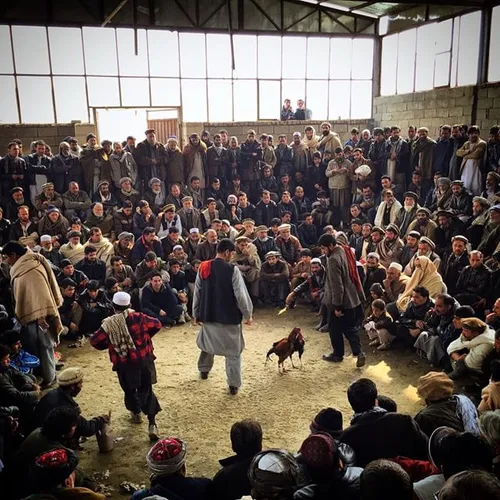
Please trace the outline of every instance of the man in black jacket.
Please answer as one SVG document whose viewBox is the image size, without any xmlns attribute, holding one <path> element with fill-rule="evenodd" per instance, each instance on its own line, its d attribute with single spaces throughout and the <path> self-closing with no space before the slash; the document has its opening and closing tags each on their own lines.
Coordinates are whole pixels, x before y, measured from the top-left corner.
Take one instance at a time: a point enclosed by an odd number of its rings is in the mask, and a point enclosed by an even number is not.
<svg viewBox="0 0 500 500">
<path fill-rule="evenodd" d="M 84 374 L 82 368 L 78 367 L 71 367 L 62 371 L 58 377 L 59 387 L 46 393 L 39 402 L 36 407 L 33 416 L 33 423 L 37 426 L 41 426 L 50 412 L 56 408 L 65 406 L 77 409 L 79 416 L 76 431 L 73 437 L 71 448 L 76 449 L 78 445 L 78 441 L 80 437 L 89 437 L 95 435 L 102 427 L 104 423 L 109 422 L 109 416 L 105 415 L 93 418 L 90 420 L 85 419 L 81 414 L 80 408 L 78 404 L 74 399 L 82 390 Z"/>
<path fill-rule="evenodd" d="M 97 258 L 97 250 L 94 246 L 90 245 L 86 246 L 84 251 L 85 257 L 74 267 L 78 270 L 83 272 L 87 276 L 88 280 L 95 280 L 100 284 L 98 285 L 103 286 L 106 275 L 106 266 L 105 262 Z"/>
<path fill-rule="evenodd" d="M 255 217 L 254 219 L 257 225 L 266 225 L 267 227 L 271 227 L 271 220 L 274 218 L 279 217 L 279 213 L 278 208 L 275 202 L 271 200 L 271 195 L 269 191 L 263 190 L 261 197 L 261 201 L 256 205 L 255 210 Z"/>
<path fill-rule="evenodd" d="M 377 388 L 374 382 L 364 377 L 351 384 L 347 393 L 349 402 L 355 414 L 349 427 L 345 429 L 340 438 L 341 441 L 351 446 L 355 450 L 358 467 L 364 467 L 374 460 L 382 458 L 392 458 L 398 456 L 403 456 L 415 459 L 428 460 L 428 439 L 411 416 L 397 413 L 389 413 L 378 406 L 377 394 Z"/>
<path fill-rule="evenodd" d="M 230 434 L 232 449 L 235 453 L 235 455 L 219 461 L 223 468 L 214 476 L 211 486 L 211 497 L 220 500 L 235 500 L 239 499 L 245 495 L 250 495 L 251 489 L 251 485 L 248 476 L 248 470 L 254 456 L 262 450 L 262 426 L 256 421 L 248 419 L 233 424 Z"/>
</svg>

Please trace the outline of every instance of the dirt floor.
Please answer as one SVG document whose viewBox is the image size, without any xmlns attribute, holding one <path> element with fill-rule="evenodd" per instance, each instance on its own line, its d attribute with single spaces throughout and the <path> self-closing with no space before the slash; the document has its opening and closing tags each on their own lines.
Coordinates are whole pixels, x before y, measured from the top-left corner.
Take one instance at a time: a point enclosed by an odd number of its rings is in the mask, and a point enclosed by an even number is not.
<svg viewBox="0 0 500 500">
<path fill-rule="evenodd" d="M 371 378 L 378 384 L 379 392 L 395 399 L 401 412 L 413 415 L 423 406 L 415 391 L 417 378 L 429 370 L 428 365 L 417 358 L 411 350 L 380 353 L 368 347 L 367 339 L 363 339 L 367 354 L 367 365 L 362 369 L 355 369 L 355 357 L 347 356 L 342 364 L 331 364 L 321 360 L 321 355 L 329 351 L 329 335 L 313 330 L 319 318 L 302 305 L 278 318 L 276 309 L 256 310 L 254 325 L 244 328 L 246 348 L 243 354 L 243 387 L 236 397 L 228 395 L 223 358 L 218 358 L 208 380 L 200 380 L 197 370 L 196 326 L 187 325 L 161 331 L 154 339 L 158 380 L 155 389 L 163 410 L 157 418 L 161 436 L 181 436 L 188 444 L 188 474 L 212 477 L 219 467 L 218 460 L 231 455 L 229 432 L 231 425 L 239 419 L 254 418 L 260 421 L 264 430 L 264 447 L 282 447 L 295 452 L 308 434 L 310 421 L 320 409 L 330 406 L 340 409 L 344 416 L 344 426 L 348 425 L 352 412 L 347 401 L 346 390 L 351 382 L 363 376 Z M 147 421 L 138 426 L 130 423 L 116 375 L 111 369 L 107 352 L 96 351 L 89 344 L 75 349 L 60 347 L 68 366 L 82 366 L 85 372 L 84 387 L 77 400 L 87 418 L 112 411 L 112 428 L 118 441 L 110 454 L 99 454 L 95 438 L 88 439 L 80 453 L 82 468 L 87 472 L 110 470 L 109 484 L 115 489 L 111 498 L 127 498 L 120 494 L 118 485 L 124 480 L 147 483 L 148 474 L 144 459 L 150 446 L 147 434 Z M 290 370 L 282 376 L 278 374 L 276 358 L 265 366 L 265 354 L 275 341 L 287 335 L 295 325 L 301 327 L 306 338 L 303 369 Z"/>
</svg>

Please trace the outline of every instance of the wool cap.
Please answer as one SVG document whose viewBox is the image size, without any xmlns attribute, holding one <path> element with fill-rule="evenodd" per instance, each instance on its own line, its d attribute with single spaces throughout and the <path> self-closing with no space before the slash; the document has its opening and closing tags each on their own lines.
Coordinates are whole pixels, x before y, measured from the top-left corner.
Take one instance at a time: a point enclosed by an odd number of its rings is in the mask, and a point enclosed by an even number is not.
<svg viewBox="0 0 500 500">
<path fill-rule="evenodd" d="M 167 204 L 162 208 L 162 212 L 175 212 L 176 210 L 175 205 L 173 204 Z"/>
<path fill-rule="evenodd" d="M 446 373 L 432 371 L 419 378 L 417 389 L 417 393 L 424 399 L 427 401 L 437 401 L 449 398 L 453 393 L 454 383 Z"/>
<path fill-rule="evenodd" d="M 53 213 L 60 213 L 60 210 L 56 207 L 52 205 L 51 204 L 48 208 L 46 213 L 48 214 Z"/>
<path fill-rule="evenodd" d="M 120 186 L 123 182 L 130 181 L 128 182 L 132 183 L 132 181 L 130 177 L 122 177 L 119 181 Z"/>
<path fill-rule="evenodd" d="M 278 230 L 279 232 L 287 230 L 291 230 L 291 225 L 289 224 L 281 224 L 278 228 Z"/>
<path fill-rule="evenodd" d="M 52 239 L 50 235 L 42 235 L 40 238 L 40 242 L 42 243 L 46 242 L 50 242 Z"/>
<path fill-rule="evenodd" d="M 253 219 L 249 218 L 245 218 L 244 220 L 243 218 L 242 224 L 250 223 L 251 224 L 255 224 L 255 221 Z"/>
<path fill-rule="evenodd" d="M 124 307 L 130 305 L 131 298 L 129 294 L 125 292 L 116 292 L 113 297 L 113 303 L 116 305 Z"/>
<path fill-rule="evenodd" d="M 473 202 L 477 202 L 482 206 L 486 208 L 490 207 L 491 205 L 490 201 L 483 197 L 479 196 L 475 196 L 473 199 Z"/>
<path fill-rule="evenodd" d="M 419 207 L 416 212 L 417 214 L 422 213 L 426 214 L 429 218 L 431 217 L 431 213 L 429 209 L 425 207 Z"/>
<path fill-rule="evenodd" d="M 266 253 L 265 256 L 266 260 L 269 257 L 279 257 L 281 256 L 280 252 L 276 251 L 270 251 Z"/>
<path fill-rule="evenodd" d="M 183 203 L 186 201 L 193 201 L 193 198 L 190 196 L 184 196 L 181 200 L 182 204 Z"/>
<path fill-rule="evenodd" d="M 448 187 L 451 183 L 451 179 L 447 177 L 440 177 L 437 182 L 438 185 L 448 185 Z"/>
<path fill-rule="evenodd" d="M 134 237 L 134 235 L 133 234 L 129 232 L 123 231 L 118 235 L 118 239 L 120 240 L 127 239 L 133 239 Z"/>
<path fill-rule="evenodd" d="M 467 245 L 469 242 L 468 238 L 462 235 L 457 235 L 452 237 L 452 242 L 456 240 L 461 241 L 465 244 Z"/>
<path fill-rule="evenodd" d="M 404 198 L 408 197 L 413 198 L 416 203 L 418 202 L 418 195 L 415 193 L 411 191 L 408 191 L 404 193 L 403 198 Z"/>
<path fill-rule="evenodd" d="M 403 266 L 399 263 L 395 262 L 391 262 L 391 264 L 387 267 L 389 268 L 393 268 L 399 271 L 400 272 L 402 272 L 403 268 Z"/>
<path fill-rule="evenodd" d="M 80 367 L 71 367 L 61 371 L 57 378 L 60 386 L 67 386 L 77 384 L 82 381 L 84 376 L 83 369 Z"/>
<path fill-rule="evenodd" d="M 419 240 L 419 242 L 426 243 L 430 246 L 431 250 L 435 250 L 436 245 L 435 244 L 431 239 L 425 236 L 421 236 Z"/>
<path fill-rule="evenodd" d="M 258 225 L 260 226 L 257 226 L 255 230 L 256 232 L 265 231 L 267 232 L 269 230 L 267 226 L 263 225 Z"/>
</svg>

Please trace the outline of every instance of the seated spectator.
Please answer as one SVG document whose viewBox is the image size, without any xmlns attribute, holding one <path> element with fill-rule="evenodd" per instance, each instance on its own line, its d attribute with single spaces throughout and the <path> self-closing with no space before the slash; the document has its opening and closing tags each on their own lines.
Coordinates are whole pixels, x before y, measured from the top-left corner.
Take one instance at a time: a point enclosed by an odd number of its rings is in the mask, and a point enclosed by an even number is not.
<svg viewBox="0 0 500 500">
<path fill-rule="evenodd" d="M 168 235 L 164 237 L 160 240 L 163 250 L 165 257 L 168 257 L 173 251 L 173 247 L 186 244 L 184 240 L 180 235 L 179 229 L 175 226 L 171 226 L 168 230 Z"/>
<path fill-rule="evenodd" d="M 285 304 L 285 300 L 289 292 L 289 270 L 286 262 L 280 259 L 281 253 L 272 250 L 265 255 L 265 262 L 262 263 L 259 286 L 260 287 L 259 298 L 264 304 L 282 308 Z"/>
<path fill-rule="evenodd" d="M 58 376 L 59 387 L 49 391 L 42 397 L 37 405 L 33 415 L 33 419 L 35 426 L 43 426 L 49 415 L 54 409 L 62 407 L 70 407 L 76 410 L 78 417 L 75 431 L 66 441 L 64 445 L 72 449 L 77 450 L 79 445 L 79 438 L 93 436 L 101 429 L 104 424 L 109 422 L 109 416 L 105 415 L 93 418 L 89 420 L 85 419 L 81 414 L 80 407 L 74 398 L 81 392 L 83 385 L 84 373 L 82 368 L 78 367 L 73 367 L 62 370 Z"/>
<path fill-rule="evenodd" d="M 0 406 L 4 407 L 9 406 L 15 406 L 19 408 L 22 420 L 28 423 L 33 409 L 41 397 L 41 391 L 40 387 L 36 382 L 35 377 L 11 367 L 10 364 L 10 349 L 0 343 Z"/>
<path fill-rule="evenodd" d="M 271 220 L 279 216 L 278 208 L 275 202 L 271 200 L 271 194 L 269 190 L 263 190 L 261 195 L 261 199 L 255 207 L 254 216 L 255 223 L 258 225 L 264 225 L 270 228 L 271 224 Z M 241 197 L 240 199 L 240 208 L 241 206 Z"/>
<path fill-rule="evenodd" d="M 462 330 L 460 337 L 449 345 L 447 351 L 450 356 L 453 369 L 449 376 L 453 380 L 459 379 L 467 374 L 471 374 L 482 375 L 481 370 L 484 360 L 494 349 L 494 331 L 484 322 L 476 318 L 471 317 L 461 320 Z"/>
<path fill-rule="evenodd" d="M 167 195 L 164 190 L 164 185 L 160 179 L 156 177 L 154 177 L 148 180 L 148 189 L 144 193 L 143 200 L 147 202 L 152 211 L 155 216 L 160 212 L 162 207 L 164 206 Z"/>
<path fill-rule="evenodd" d="M 134 244 L 134 237 L 132 233 L 126 232 L 122 232 L 118 234 L 117 241 L 113 245 L 113 256 L 119 256 L 122 260 L 123 264 L 130 266 L 131 264 L 130 257 Z M 110 262 L 111 265 L 111 259 Z"/>
<path fill-rule="evenodd" d="M 97 185 L 97 189 L 92 196 L 92 203 L 100 203 L 104 206 L 104 213 L 113 215 L 120 206 L 123 206 L 123 202 L 120 201 L 113 193 L 110 189 L 110 182 L 106 180 L 101 180 Z M 129 200 L 134 207 L 136 204 L 135 199 L 131 199 L 133 200 Z"/>
<path fill-rule="evenodd" d="M 73 181 L 69 183 L 69 189 L 62 196 L 65 218 L 71 219 L 78 216 L 80 219 L 85 221 L 88 216 L 91 204 L 90 196 L 83 190 L 81 190 L 78 183 Z"/>
<path fill-rule="evenodd" d="M 413 485 L 410 477 L 401 466 L 392 461 L 380 459 L 372 462 L 366 466 L 360 477 L 360 486 L 361 498 L 364 500 L 414 500 Z"/>
<path fill-rule="evenodd" d="M 186 443 L 179 438 L 169 437 L 159 441 L 151 448 L 146 457 L 147 464 L 151 474 L 151 480 L 149 488 L 137 491 L 130 500 L 142 500 L 156 495 L 161 498 L 175 498 L 205 500 L 209 500 L 209 490 L 211 486 L 211 479 L 195 477 L 186 477 L 186 462 L 187 448 Z"/>
<path fill-rule="evenodd" d="M 351 421 L 351 425 L 343 431 L 340 440 L 353 448 L 357 458 L 357 464 L 361 467 L 365 467 L 371 462 L 379 458 L 391 458 L 399 455 L 411 458 L 420 459 L 427 459 L 427 446 L 428 440 L 415 421 L 410 416 L 397 413 L 389 413 L 377 406 L 377 388 L 374 382 L 368 379 L 362 378 L 350 385 L 347 393 L 349 402 L 355 414 Z M 399 439 L 404 435 L 406 439 Z"/>
<path fill-rule="evenodd" d="M 237 229 L 231 224 L 229 220 L 225 219 L 224 218 L 221 222 L 221 230 L 218 235 L 219 240 L 220 239 L 225 238 L 229 239 L 234 242 L 236 238 L 237 238 L 239 233 Z"/>
<path fill-rule="evenodd" d="M 68 242 L 62 245 L 60 248 L 61 255 L 63 256 L 63 261 L 60 262 L 59 268 L 62 269 L 64 260 L 68 260 L 74 265 L 80 262 L 84 258 L 85 254 L 85 247 L 81 243 L 81 236 L 82 236 L 80 232 L 71 230 L 67 233 Z"/>
<path fill-rule="evenodd" d="M 82 319 L 80 323 L 80 330 L 82 334 L 87 335 L 92 334 L 98 329 L 105 318 L 113 314 L 113 308 L 106 296 L 104 291 L 100 289 L 97 281 L 91 280 L 84 291 L 79 298 L 79 303 L 82 309 Z"/>
<path fill-rule="evenodd" d="M 174 246 L 172 251 L 169 255 L 169 260 L 176 260 L 180 266 L 180 268 L 182 271 L 187 264 L 188 266 L 188 257 L 183 248 L 182 245 L 179 244 Z"/>
<path fill-rule="evenodd" d="M 255 221 L 252 219 L 244 219 L 242 222 L 242 226 L 243 226 L 238 235 L 239 236 L 244 236 L 250 239 L 251 240 L 255 239 L 256 236 L 255 231 Z"/>
<path fill-rule="evenodd" d="M 116 279 L 114 278 L 107 278 L 105 281 L 104 287 L 104 291 L 106 298 L 109 302 L 113 302 L 112 301 L 114 294 L 120 291 L 119 286 Z"/>
<path fill-rule="evenodd" d="M 360 467 L 347 466 L 343 463 L 339 450 L 334 440 L 329 434 L 323 433 L 309 435 L 302 444 L 300 450 L 299 463 L 304 464 L 307 485 L 296 491 L 293 498 L 296 500 L 313 498 L 318 499 L 325 499 L 334 498 L 345 499 L 359 497 L 360 491 L 360 476 L 363 471 Z"/>
<path fill-rule="evenodd" d="M 490 384 L 482 390 L 481 397 L 481 401 L 478 407 L 478 411 L 482 413 L 484 412 L 493 411 L 500 409 L 500 360 L 493 360 L 490 365 Z"/>
<path fill-rule="evenodd" d="M 392 262 L 388 267 L 386 273 L 386 278 L 382 282 L 384 290 L 383 300 L 387 303 L 395 302 L 405 290 L 407 284 L 410 279 L 408 276 L 402 273 L 403 267 L 402 265 L 396 262 Z"/>
<path fill-rule="evenodd" d="M 6 210 L 6 216 L 11 220 L 15 220 L 18 216 L 20 207 L 26 207 L 28 210 L 28 218 L 35 218 L 35 208 L 24 195 L 24 191 L 22 187 L 18 186 L 12 188 L 9 193 L 10 193 L 10 198 L 7 203 Z M 4 193 L 4 196 L 7 197 L 7 193 Z"/>
<path fill-rule="evenodd" d="M 45 257 L 49 261 L 57 268 L 60 268 L 61 261 L 64 259 L 59 249 L 54 248 L 52 241 L 52 237 L 48 235 L 42 235 L 40 238 L 40 242 L 41 248 L 39 253 Z"/>
<path fill-rule="evenodd" d="M 9 241 L 9 236 L 11 225 L 11 221 L 8 219 L 4 217 L 4 211 L 2 207 L 0 207 L 0 245 L 3 245 Z"/>
<path fill-rule="evenodd" d="M 431 214 L 430 210 L 425 207 L 419 207 L 416 211 L 416 217 L 411 223 L 408 228 L 408 232 L 417 231 L 420 236 L 424 236 L 431 240 L 431 241 L 435 241 L 436 236 L 437 224 L 431 218 Z"/>
<path fill-rule="evenodd" d="M 303 222 L 299 225 L 298 230 L 298 237 L 302 247 L 305 248 L 312 248 L 316 246 L 318 237 L 317 229 L 314 223 L 313 217 L 311 213 L 307 212 L 302 214 L 303 216 Z"/>
<path fill-rule="evenodd" d="M 445 373 L 432 371 L 419 378 L 417 389 L 419 396 L 423 398 L 427 406 L 415 416 L 415 420 L 418 424 L 423 432 L 430 438 L 434 431 L 438 428 L 444 425 L 458 432 L 470 432 L 479 436 L 478 415 L 473 403 L 468 397 L 462 394 L 453 394 L 454 390 L 454 383 Z"/>
<path fill-rule="evenodd" d="M 133 183 L 131 177 L 124 177 L 119 180 L 119 184 L 120 188 L 117 194 L 118 203 L 123 206 L 124 201 L 130 201 L 135 208 L 140 201 L 139 194 L 133 187 Z"/>
<path fill-rule="evenodd" d="M 239 236 L 235 241 L 236 247 L 236 251 L 231 258 L 230 262 L 236 266 L 240 270 L 246 285 L 249 290 L 250 295 L 253 299 L 257 300 L 259 296 L 259 280 L 262 264 L 258 254 L 256 246 L 252 243 L 250 239 L 245 236 Z"/>
<path fill-rule="evenodd" d="M 156 235 L 155 231 L 153 227 L 144 228 L 143 234 L 135 243 L 130 256 L 132 268 L 135 268 L 138 264 L 144 260 L 146 253 L 150 252 L 154 252 L 159 258 L 163 258 L 164 254 L 162 246 L 159 239 Z"/>
<path fill-rule="evenodd" d="M 324 289 L 326 278 L 326 271 L 319 258 L 315 258 L 310 260 L 310 272 L 304 280 L 294 287 L 286 299 L 286 305 L 291 308 L 295 307 L 295 302 L 297 298 L 304 298 L 307 303 L 311 304 L 313 313 L 320 311 L 322 298 L 324 293 Z"/>
<path fill-rule="evenodd" d="M 472 214 L 472 203 L 473 197 L 464 186 L 464 182 L 460 180 L 455 180 L 450 183 L 452 193 L 449 204 L 449 208 L 450 212 L 463 222 L 467 222 Z"/>
<path fill-rule="evenodd" d="M 248 419 L 237 422 L 232 426 L 230 434 L 232 449 L 235 453 L 234 456 L 218 461 L 223 468 L 214 476 L 210 489 L 212 498 L 216 498 L 220 500 L 236 500 L 245 495 L 250 495 L 251 491 L 251 485 L 248 476 L 248 470 L 254 456 L 262 450 L 262 430 L 261 426 L 257 421 Z"/>
<path fill-rule="evenodd" d="M 74 268 L 82 272 L 86 275 L 89 280 L 96 280 L 100 286 L 104 284 L 104 280 L 106 276 L 106 264 L 101 260 L 97 259 L 97 250 L 93 245 L 89 245 L 85 247 L 84 252 L 85 257 Z"/>
<path fill-rule="evenodd" d="M 63 301 L 62 305 L 59 308 L 59 313 L 61 321 L 64 327 L 63 335 L 65 335 L 69 338 L 74 339 L 80 336 L 80 324 L 82 317 L 82 309 L 77 300 L 77 296 L 76 292 L 77 284 L 70 278 L 64 278 L 61 282 L 61 290 Z M 83 292 L 84 287 L 82 289 Z"/>
<path fill-rule="evenodd" d="M 482 373 L 483 371 L 485 381 L 489 380 L 491 376 L 491 363 L 495 360 L 500 360 L 500 329 L 496 329 L 495 333 L 494 348 L 488 356 L 484 360 L 482 368 Z"/>
<path fill-rule="evenodd" d="M 61 263 L 61 273 L 57 277 L 57 281 L 61 287 L 64 279 L 70 279 L 73 281 L 73 285 L 78 289 L 78 292 L 82 292 L 87 284 L 88 282 L 88 277 L 81 271 L 76 269 L 69 259 L 64 259 Z"/>
<path fill-rule="evenodd" d="M 163 207 L 158 214 L 155 221 L 154 226 L 156 231 L 159 238 L 162 239 L 168 236 L 170 227 L 176 227 L 180 235 L 182 232 L 182 227 L 180 219 L 175 210 L 175 206 L 172 204 L 168 204 Z"/>
<path fill-rule="evenodd" d="M 136 268 L 135 273 L 137 286 L 142 289 L 145 286 L 150 284 L 151 277 L 159 272 L 164 283 L 168 283 L 170 278 L 169 276 L 167 263 L 153 252 L 147 252 L 144 258 Z"/>
<path fill-rule="evenodd" d="M 109 238 L 112 236 L 113 230 L 113 221 L 114 223 L 113 213 L 105 212 L 103 203 L 98 202 L 94 202 L 91 206 L 91 210 L 89 215 L 87 219 L 87 223 L 89 227 L 93 228 L 95 227 L 100 229 L 104 237 Z"/>
<path fill-rule="evenodd" d="M 395 223 L 397 215 L 402 206 L 395 198 L 393 192 L 390 190 L 384 190 L 382 197 L 383 200 L 378 207 L 375 218 L 374 222 L 377 227 L 380 227 L 384 230 L 390 223 Z"/>
<path fill-rule="evenodd" d="M 416 252 L 417 254 L 420 235 L 417 231 L 410 231 L 406 237 L 406 243 L 404 244 L 400 258 L 400 262 L 406 275 L 410 276 L 412 272 L 406 273 L 406 269 L 409 264 L 412 260 Z"/>
<path fill-rule="evenodd" d="M 53 206 L 61 210 L 63 207 L 63 200 L 60 194 L 55 191 L 53 182 L 47 182 L 41 186 L 43 191 L 35 197 L 34 202 L 35 209 L 37 212 L 37 217 L 42 218 L 45 214 L 46 210 L 48 210 L 49 206 Z"/>
<path fill-rule="evenodd" d="M 461 500 L 465 498 L 481 498 L 481 500 L 496 500 L 500 492 L 500 481 L 491 473 L 481 470 L 468 470 L 450 477 L 439 493 L 439 500 Z"/>
<path fill-rule="evenodd" d="M 301 283 L 305 281 L 309 277 L 311 270 L 311 264 L 312 254 L 310 249 L 305 249 L 301 250 L 300 254 L 300 259 L 294 267 L 291 273 L 291 288 L 294 289 Z"/>
<path fill-rule="evenodd" d="M 467 250 L 467 246 L 469 242 L 468 239 L 461 235 L 457 235 L 452 238 L 452 252 L 443 263 L 442 270 L 443 279 L 450 295 L 455 296 L 457 292 L 457 283 L 462 270 L 468 265 L 469 261 Z"/>
<path fill-rule="evenodd" d="M 0 343 L 9 349 L 10 361 L 10 367 L 24 374 L 31 374 L 33 370 L 40 366 L 40 360 L 35 356 L 22 349 L 21 336 L 20 332 L 13 330 L 5 330 L 0 335 Z"/>
<path fill-rule="evenodd" d="M 189 234 L 192 228 L 196 228 L 200 231 L 203 230 L 201 218 L 201 211 L 193 207 L 193 201 L 192 197 L 188 196 L 184 196 L 182 199 L 182 208 L 176 212 L 178 216 L 179 216 L 182 228 L 182 236 L 186 238 Z"/>
<path fill-rule="evenodd" d="M 500 469 L 500 410 L 495 410 L 493 411 L 487 411 L 480 416 L 479 423 L 481 434 L 488 443 L 493 451 L 495 456 L 493 460 L 493 471 L 498 478 Z"/>
<path fill-rule="evenodd" d="M 356 260 L 366 260 L 368 254 L 375 251 L 375 245 L 372 240 L 371 236 L 372 232 L 372 224 L 368 223 L 363 223 L 361 230 L 361 238 L 357 242 L 355 249 Z"/>
<path fill-rule="evenodd" d="M 155 226 L 155 219 L 156 217 L 153 211 L 148 202 L 144 200 L 139 200 L 136 210 L 133 217 L 133 233 L 136 239 L 140 238 L 143 233 L 144 229 Z"/>
<path fill-rule="evenodd" d="M 282 257 L 290 266 L 294 266 L 299 260 L 300 256 L 300 252 L 302 248 L 299 240 L 295 236 L 291 235 L 291 228 L 290 224 L 281 224 L 278 228 L 279 234 L 275 241 L 276 246 Z"/>
<path fill-rule="evenodd" d="M 408 231 L 411 223 L 415 220 L 418 208 L 418 194 L 409 191 L 404 194 L 404 204 L 400 209 L 396 217 L 395 224 L 400 230 L 400 234 L 404 237 Z"/>
<path fill-rule="evenodd" d="M 58 247 L 66 241 L 66 237 L 69 227 L 69 222 L 61 213 L 59 209 L 51 205 L 47 210 L 45 215 L 39 220 L 37 232 L 40 236 L 46 234 L 55 238 L 56 246 Z"/>
<path fill-rule="evenodd" d="M 177 320 L 182 312 L 182 308 L 179 304 L 176 296 L 168 283 L 164 284 L 161 273 L 157 272 L 151 276 L 151 283 L 143 288 L 141 302 L 143 313 L 159 320 L 164 327 L 169 327 L 175 325 Z"/>
<path fill-rule="evenodd" d="M 124 232 L 133 233 L 133 224 L 134 212 L 132 204 L 130 201 L 125 201 L 122 207 L 113 213 L 113 225 L 115 234 L 118 235 Z"/>
<path fill-rule="evenodd" d="M 418 242 L 418 246 L 417 251 L 410 260 L 404 269 L 405 273 L 409 276 L 412 276 L 415 270 L 415 259 L 420 256 L 427 257 L 434 265 L 436 269 L 440 269 L 441 263 L 441 259 L 435 251 L 434 251 L 436 247 L 434 242 L 425 236 L 421 236 Z"/>
<path fill-rule="evenodd" d="M 367 255 L 366 265 L 364 265 L 365 277 L 363 287 L 365 295 L 369 301 L 370 290 L 371 286 L 376 283 L 381 284 L 386 277 L 386 269 L 380 263 L 380 258 L 377 252 L 372 252 Z"/>
<path fill-rule="evenodd" d="M 491 271 L 484 263 L 483 254 L 476 250 L 469 253 L 469 265 L 464 268 L 461 272 L 456 283 L 455 291 L 457 301 L 464 305 L 470 305 L 476 310 L 483 312 L 487 303 L 489 292 L 491 285 Z"/>
<path fill-rule="evenodd" d="M 295 492 L 299 486 L 300 476 L 300 470 L 296 460 L 291 454 L 284 450 L 276 449 L 268 449 L 257 454 L 253 459 L 248 470 L 248 474 L 252 488 L 251 495 L 254 500 L 265 500 L 272 498 L 279 500 L 292 500 Z"/>
<path fill-rule="evenodd" d="M 113 253 L 113 245 L 108 238 L 104 237 L 100 228 L 96 227 L 92 227 L 90 230 L 89 240 L 85 243 L 84 247 L 91 246 L 95 247 L 97 251 L 97 259 L 104 261 L 108 265 L 111 257 Z"/>
<path fill-rule="evenodd" d="M 169 267 L 170 284 L 171 288 L 176 290 L 179 293 L 183 291 L 187 293 L 189 292 L 188 284 L 185 272 L 181 268 L 181 264 L 177 259 L 172 259 L 168 261 Z"/>
<path fill-rule="evenodd" d="M 349 234 L 349 238 L 348 242 L 352 249 L 356 249 L 357 245 L 362 242 L 363 238 L 362 229 L 362 225 L 363 223 L 361 219 L 353 218 L 350 223 L 350 228 L 351 230 Z"/>
<path fill-rule="evenodd" d="M 474 197 L 472 207 L 472 217 L 466 234 L 471 243 L 471 248 L 476 249 L 479 245 L 485 231 L 485 227 L 489 221 L 489 209 L 491 205 L 487 199 L 482 197 Z"/>
<path fill-rule="evenodd" d="M 371 314 L 364 320 L 363 325 L 371 341 L 369 345 L 376 347 L 380 351 L 386 350 L 388 345 L 394 337 L 389 333 L 389 329 L 392 323 L 392 318 L 386 309 L 384 301 L 380 299 L 376 299 L 371 304 Z"/>
</svg>

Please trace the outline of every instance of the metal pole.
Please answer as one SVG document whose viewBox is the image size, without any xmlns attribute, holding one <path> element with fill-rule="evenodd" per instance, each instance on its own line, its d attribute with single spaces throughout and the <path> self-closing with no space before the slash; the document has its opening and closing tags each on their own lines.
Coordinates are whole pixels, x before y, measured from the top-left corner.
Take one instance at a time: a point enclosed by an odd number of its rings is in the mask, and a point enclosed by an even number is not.
<svg viewBox="0 0 500 500">
<path fill-rule="evenodd" d="M 106 17 L 101 26 L 101 27 L 105 27 L 118 13 L 124 6 L 128 1 L 129 0 L 122 0 L 118 5 L 111 13 L 111 14 Z"/>
</svg>

